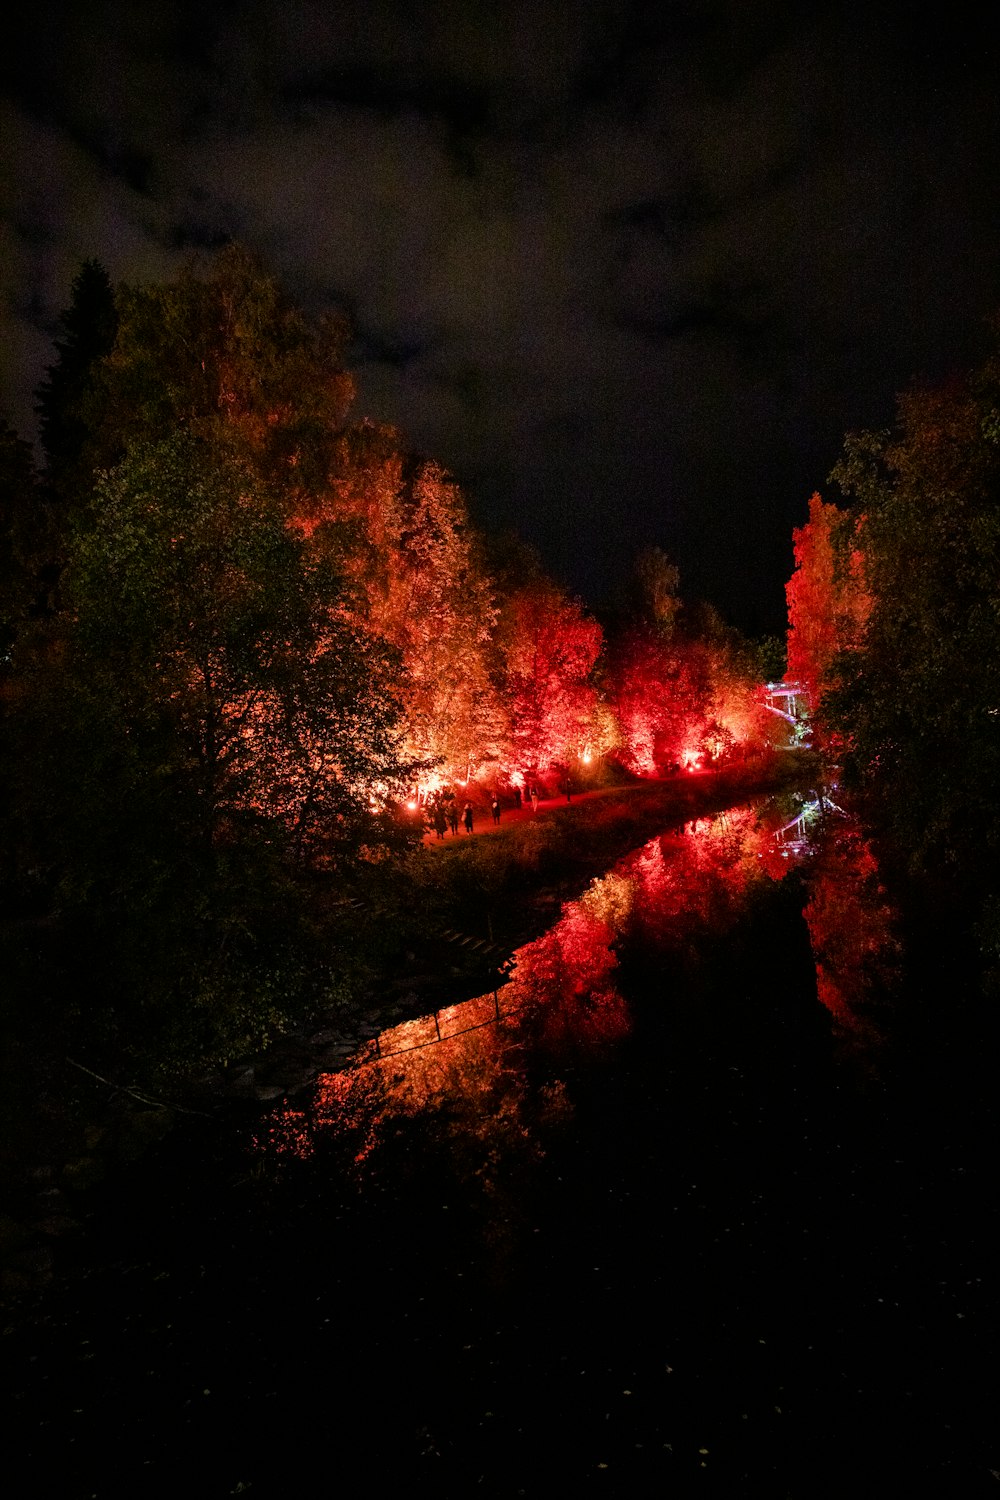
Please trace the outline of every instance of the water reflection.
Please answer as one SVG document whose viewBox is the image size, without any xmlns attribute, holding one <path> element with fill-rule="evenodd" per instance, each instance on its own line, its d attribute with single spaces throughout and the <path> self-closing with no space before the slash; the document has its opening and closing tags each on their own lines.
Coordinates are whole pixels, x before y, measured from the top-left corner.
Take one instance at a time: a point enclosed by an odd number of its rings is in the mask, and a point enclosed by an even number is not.
<svg viewBox="0 0 1000 1500">
<path fill-rule="evenodd" d="M 841 1034 L 869 1052 L 886 1038 L 893 1002 L 902 980 L 902 946 L 899 935 L 899 912 L 882 880 L 874 849 L 856 820 L 841 813 L 825 827 L 810 868 L 807 903 L 804 912 L 816 965 L 817 995 L 834 1018 Z"/>
<path fill-rule="evenodd" d="M 320 1078 L 309 1109 L 275 1111 L 256 1143 L 260 1151 L 304 1157 L 333 1135 L 358 1175 L 367 1173 L 381 1150 L 414 1116 L 464 1158 L 462 1175 L 472 1171 L 488 1185 L 493 1162 L 514 1153 L 539 1155 L 546 1128 L 573 1113 L 565 1078 L 576 1066 L 605 1065 L 631 1031 L 631 1011 L 618 986 L 619 952 L 634 944 L 651 944 L 662 950 L 695 947 L 709 933 L 727 929 L 742 913 L 750 887 L 782 879 L 805 853 L 805 840 L 788 841 L 789 826 L 803 827 L 803 799 L 782 798 L 732 809 L 721 815 L 696 819 L 649 842 L 591 885 L 580 899 L 564 904 L 561 917 L 546 934 L 516 951 L 506 983 L 497 991 L 392 1028 L 370 1043 L 347 1069 Z"/>
</svg>

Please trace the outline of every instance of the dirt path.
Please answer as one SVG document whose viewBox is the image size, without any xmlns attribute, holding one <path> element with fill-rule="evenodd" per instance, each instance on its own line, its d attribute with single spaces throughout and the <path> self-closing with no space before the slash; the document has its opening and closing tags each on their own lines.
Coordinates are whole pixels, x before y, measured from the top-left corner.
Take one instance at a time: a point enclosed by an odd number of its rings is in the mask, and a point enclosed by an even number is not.
<svg viewBox="0 0 1000 1500">
<path fill-rule="evenodd" d="M 513 803 L 502 807 L 500 824 L 494 826 L 489 809 L 478 805 L 474 806 L 474 825 L 472 837 L 502 833 L 503 829 L 513 823 L 527 821 L 544 816 L 548 812 L 600 799 L 627 789 L 619 786 L 572 793 L 571 799 L 561 795 L 538 799 L 536 811 L 526 799 L 519 809 Z M 457 835 L 453 835 L 449 828 L 441 838 L 432 828 L 425 832 L 423 839 L 425 845 L 433 847 L 470 836 L 460 823 Z M 651 779 L 636 786 L 666 785 L 674 782 L 700 780 L 699 772 L 682 776 Z"/>
</svg>

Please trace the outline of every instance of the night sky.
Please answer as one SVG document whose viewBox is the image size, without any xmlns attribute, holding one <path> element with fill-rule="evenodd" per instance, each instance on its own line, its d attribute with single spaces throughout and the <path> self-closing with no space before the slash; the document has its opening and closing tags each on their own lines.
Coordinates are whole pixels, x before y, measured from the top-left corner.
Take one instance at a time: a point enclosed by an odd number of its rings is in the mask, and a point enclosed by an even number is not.
<svg viewBox="0 0 1000 1500">
<path fill-rule="evenodd" d="M 54 322 L 83 258 L 98 257 L 115 282 L 172 276 L 189 252 L 238 238 L 309 308 L 342 306 L 354 325 L 358 413 L 390 422 L 460 479 L 476 520 L 492 531 L 512 525 L 539 548 L 548 567 L 594 606 L 611 596 L 641 545 L 657 543 L 679 563 L 684 594 L 706 597 L 747 630 L 782 630 L 793 526 L 802 523 L 812 490 L 835 497 L 826 480 L 847 431 L 889 422 L 897 390 L 968 367 L 986 347 L 986 318 L 1000 307 L 1000 146 L 996 22 L 986 5 L 936 7 L 923 19 L 913 6 L 768 0 L 668 4 L 348 0 L 344 3 L 38 0 L 4 23 L 0 180 L 3 373 L 0 405 L 23 436 L 34 437 L 31 393 L 51 359 Z"/>
</svg>

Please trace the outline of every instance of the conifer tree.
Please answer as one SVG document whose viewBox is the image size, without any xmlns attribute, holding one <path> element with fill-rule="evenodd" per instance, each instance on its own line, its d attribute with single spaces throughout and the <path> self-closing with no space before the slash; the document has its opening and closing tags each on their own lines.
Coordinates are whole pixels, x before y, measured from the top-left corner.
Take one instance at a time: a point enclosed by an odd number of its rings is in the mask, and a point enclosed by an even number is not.
<svg viewBox="0 0 1000 1500">
<path fill-rule="evenodd" d="M 118 320 L 113 289 L 105 268 L 93 258 L 84 262 L 73 283 L 71 304 L 60 317 L 61 333 L 55 343 L 57 357 L 35 395 L 40 442 L 44 456 L 47 488 L 55 500 L 65 503 L 80 499 L 86 492 L 93 472 L 95 428 L 100 424 L 100 364 L 114 346 Z"/>
</svg>

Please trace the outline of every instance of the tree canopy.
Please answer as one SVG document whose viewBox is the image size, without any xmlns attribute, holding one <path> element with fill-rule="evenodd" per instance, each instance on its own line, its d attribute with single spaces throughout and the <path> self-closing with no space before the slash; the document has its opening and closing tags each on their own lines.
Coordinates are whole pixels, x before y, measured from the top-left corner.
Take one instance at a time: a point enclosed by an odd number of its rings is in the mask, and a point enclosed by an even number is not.
<svg viewBox="0 0 1000 1500">
<path fill-rule="evenodd" d="M 954 924 L 958 946 L 1000 955 L 1000 908 L 990 895 L 1000 843 L 1000 813 L 996 793 L 1000 768 L 1000 364 L 995 356 L 969 375 L 936 388 L 912 390 L 898 398 L 896 422 L 890 430 L 850 434 L 832 476 L 849 505 L 846 511 L 812 498 L 808 523 L 795 535 L 797 572 L 789 584 L 789 671 L 808 683 L 827 746 L 842 764 L 843 777 L 879 838 L 881 856 L 906 886 L 916 935 L 945 920 Z"/>
<path fill-rule="evenodd" d="M 332 961 L 323 944 L 338 893 L 364 885 L 420 836 L 420 823 L 401 807 L 447 783 L 497 788 L 553 779 L 568 789 L 576 769 L 607 752 L 643 774 L 668 768 L 680 731 L 712 756 L 754 739 L 752 671 L 716 618 L 682 631 L 678 571 L 657 548 L 637 563 L 637 598 L 651 660 L 616 627 L 608 632 L 517 540 L 479 536 L 458 483 L 433 458 L 412 452 L 398 432 L 352 414 L 354 383 L 345 366 L 348 326 L 338 315 L 309 318 L 253 258 L 234 245 L 212 259 L 191 261 L 173 279 L 116 288 L 96 261 L 80 269 L 38 400 L 44 468 L 36 477 L 28 445 L 0 429 L 0 504 L 5 524 L 0 563 L 0 642 L 5 652 L 4 836 L 6 890 L 57 925 L 69 949 L 86 954 L 107 998 L 101 1015 L 117 1036 L 140 1007 L 231 1039 L 269 1011 L 265 998 L 301 989 L 303 965 L 321 990 Z M 638 723 L 653 703 L 662 722 L 654 754 L 642 753 Z M 324 922 L 313 922 L 320 889 L 327 904 Z"/>
</svg>

